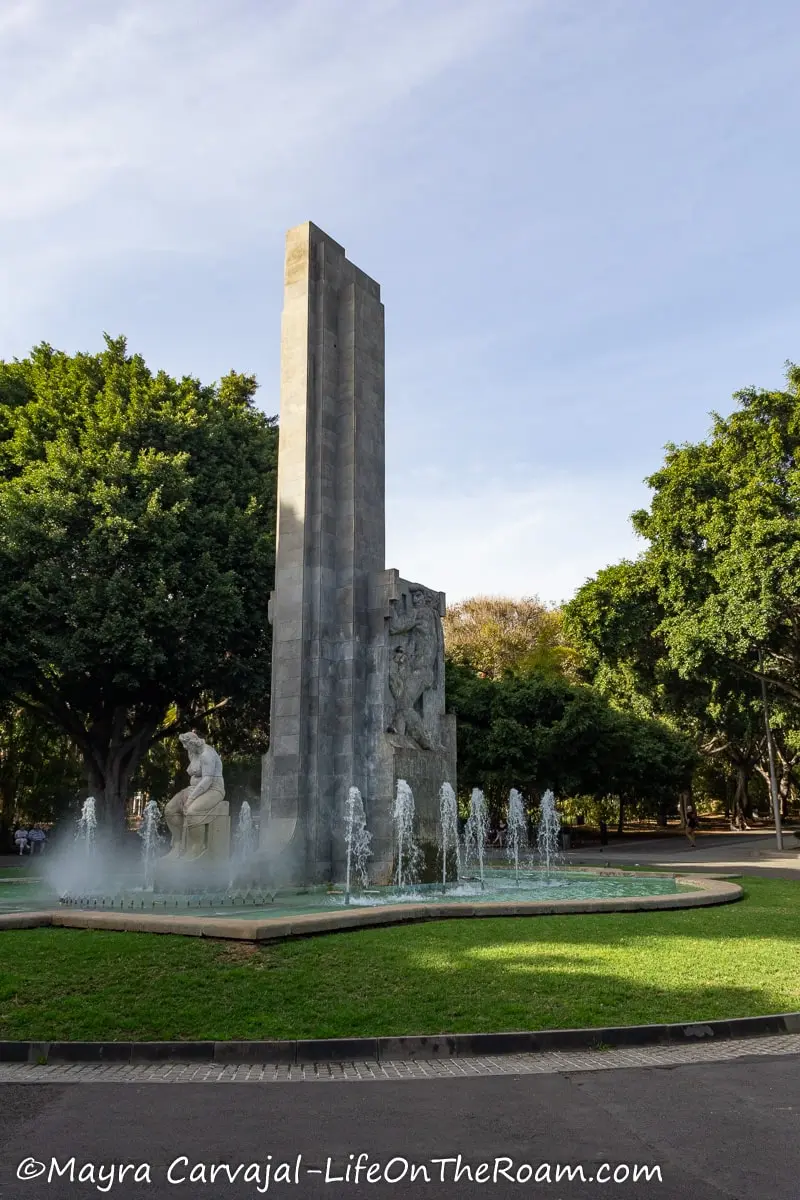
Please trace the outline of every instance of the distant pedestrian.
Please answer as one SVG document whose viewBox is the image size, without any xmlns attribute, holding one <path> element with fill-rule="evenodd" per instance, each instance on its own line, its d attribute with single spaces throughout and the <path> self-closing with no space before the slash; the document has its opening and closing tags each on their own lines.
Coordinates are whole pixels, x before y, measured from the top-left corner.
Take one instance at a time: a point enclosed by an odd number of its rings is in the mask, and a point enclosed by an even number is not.
<svg viewBox="0 0 800 1200">
<path fill-rule="evenodd" d="M 29 847 L 29 831 L 21 826 L 15 831 L 14 840 L 20 855 L 23 855 Z"/>
<path fill-rule="evenodd" d="M 690 849 L 696 849 L 695 838 L 698 825 L 698 819 L 696 810 L 693 804 L 689 803 L 686 808 L 685 830 Z"/>
<path fill-rule="evenodd" d="M 37 852 L 41 855 L 44 851 L 47 838 L 46 832 L 42 829 L 40 825 L 36 824 L 28 834 L 28 840 L 31 855 Z"/>
</svg>

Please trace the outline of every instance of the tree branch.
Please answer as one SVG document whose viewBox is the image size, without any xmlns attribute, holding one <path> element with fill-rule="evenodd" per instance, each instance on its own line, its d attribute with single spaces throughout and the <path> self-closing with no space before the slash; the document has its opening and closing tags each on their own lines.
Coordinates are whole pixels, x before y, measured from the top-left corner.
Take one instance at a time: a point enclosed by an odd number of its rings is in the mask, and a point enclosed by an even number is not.
<svg viewBox="0 0 800 1200">
<path fill-rule="evenodd" d="M 201 720 L 212 713 L 226 706 L 230 701 L 230 696 L 199 713 L 181 714 L 177 718 L 162 729 L 157 732 L 153 738 L 153 742 L 159 741 L 169 736 L 182 725 L 187 724 Z"/>
</svg>

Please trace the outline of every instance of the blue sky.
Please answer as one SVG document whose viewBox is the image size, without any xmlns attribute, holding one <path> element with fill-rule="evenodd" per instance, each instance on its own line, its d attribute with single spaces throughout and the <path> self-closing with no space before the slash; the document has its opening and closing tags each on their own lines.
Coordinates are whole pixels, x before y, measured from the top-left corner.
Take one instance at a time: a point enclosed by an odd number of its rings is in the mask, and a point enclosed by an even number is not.
<svg viewBox="0 0 800 1200">
<path fill-rule="evenodd" d="M 800 358 L 798 264 L 800 5 L 788 0 L 275 0 L 0 0 L 0 357 L 22 356 L 41 339 L 69 351 L 99 349 L 103 330 L 124 334 L 152 366 L 210 381 L 232 368 L 257 374 L 264 410 L 276 413 L 284 230 L 311 218 L 346 247 L 349 257 L 381 283 L 387 322 L 387 564 L 458 599 L 476 593 L 532 595 L 559 602 L 605 565 L 638 550 L 627 516 L 648 499 L 643 479 L 661 463 L 663 443 L 703 437 L 711 408 L 726 412 L 738 387 L 782 385 L 784 360 Z"/>
</svg>

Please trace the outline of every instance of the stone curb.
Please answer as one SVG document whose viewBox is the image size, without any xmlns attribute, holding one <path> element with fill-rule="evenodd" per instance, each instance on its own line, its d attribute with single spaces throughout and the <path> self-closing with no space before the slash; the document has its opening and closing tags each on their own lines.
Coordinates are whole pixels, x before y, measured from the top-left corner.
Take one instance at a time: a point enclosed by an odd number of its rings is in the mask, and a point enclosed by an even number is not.
<svg viewBox="0 0 800 1200">
<path fill-rule="evenodd" d="M 295 1064 L 367 1060 L 382 1062 L 512 1055 L 558 1051 L 591 1050 L 714 1041 L 800 1033 L 800 1012 L 694 1023 L 492 1033 L 415 1036 L 248 1041 L 103 1042 L 52 1042 L 0 1041 L 0 1063 L 122 1063 L 135 1064 L 167 1062 L 223 1064 L 244 1063 Z"/>
</svg>

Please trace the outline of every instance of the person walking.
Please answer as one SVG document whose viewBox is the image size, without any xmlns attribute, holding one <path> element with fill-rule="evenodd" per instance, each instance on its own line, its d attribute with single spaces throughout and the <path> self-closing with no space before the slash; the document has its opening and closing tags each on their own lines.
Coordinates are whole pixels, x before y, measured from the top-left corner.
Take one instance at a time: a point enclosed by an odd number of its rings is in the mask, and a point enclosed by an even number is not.
<svg viewBox="0 0 800 1200">
<path fill-rule="evenodd" d="M 689 803 L 686 808 L 685 830 L 690 849 L 696 849 L 696 845 L 695 841 L 698 824 L 698 819 L 696 810 L 693 803 Z"/>
</svg>

